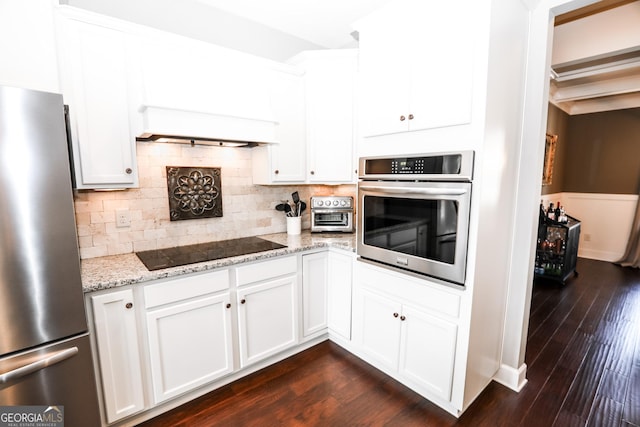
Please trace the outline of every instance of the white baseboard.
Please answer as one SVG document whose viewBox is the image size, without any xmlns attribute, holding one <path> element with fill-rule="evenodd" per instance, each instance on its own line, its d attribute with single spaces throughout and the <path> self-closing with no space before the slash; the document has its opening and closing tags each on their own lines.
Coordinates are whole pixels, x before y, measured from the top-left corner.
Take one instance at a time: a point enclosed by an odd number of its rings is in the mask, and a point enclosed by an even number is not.
<svg viewBox="0 0 640 427">
<path fill-rule="evenodd" d="M 524 362 L 518 369 L 502 364 L 500 368 L 494 377 L 493 380 L 517 392 L 518 392 L 525 386 L 527 382 L 526 375 L 526 370 L 527 366 Z"/>
<path fill-rule="evenodd" d="M 622 257 L 624 253 L 613 252 L 597 250 L 593 249 L 579 249 L 578 254 L 579 257 L 603 261 L 613 262 L 618 261 Z"/>
</svg>

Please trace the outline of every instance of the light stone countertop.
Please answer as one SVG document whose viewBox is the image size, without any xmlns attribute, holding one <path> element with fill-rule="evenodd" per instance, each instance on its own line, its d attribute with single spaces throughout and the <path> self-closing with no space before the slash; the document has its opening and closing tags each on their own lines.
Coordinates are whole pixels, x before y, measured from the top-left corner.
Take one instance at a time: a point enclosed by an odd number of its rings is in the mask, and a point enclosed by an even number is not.
<svg viewBox="0 0 640 427">
<path fill-rule="evenodd" d="M 81 273 L 84 293 L 150 281 L 163 278 L 179 276 L 185 274 L 210 270 L 223 267 L 295 253 L 317 248 L 332 247 L 354 252 L 356 248 L 356 233 L 312 233 L 304 230 L 300 236 L 290 236 L 285 233 L 281 233 L 257 236 L 261 238 L 285 245 L 288 247 L 268 251 L 169 268 L 153 271 L 149 271 L 134 253 L 86 259 L 81 261 Z"/>
</svg>

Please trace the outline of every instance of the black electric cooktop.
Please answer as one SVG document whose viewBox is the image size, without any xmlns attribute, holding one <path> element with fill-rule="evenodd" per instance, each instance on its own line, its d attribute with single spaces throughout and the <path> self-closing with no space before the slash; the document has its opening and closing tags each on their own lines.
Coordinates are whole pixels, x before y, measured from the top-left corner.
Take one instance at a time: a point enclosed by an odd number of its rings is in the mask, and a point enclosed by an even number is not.
<svg viewBox="0 0 640 427">
<path fill-rule="evenodd" d="M 151 271 L 172 267 L 213 260 L 261 252 L 285 247 L 287 246 L 256 237 L 249 237 L 235 239 L 176 247 L 138 252 L 136 254 L 146 267 Z"/>
</svg>

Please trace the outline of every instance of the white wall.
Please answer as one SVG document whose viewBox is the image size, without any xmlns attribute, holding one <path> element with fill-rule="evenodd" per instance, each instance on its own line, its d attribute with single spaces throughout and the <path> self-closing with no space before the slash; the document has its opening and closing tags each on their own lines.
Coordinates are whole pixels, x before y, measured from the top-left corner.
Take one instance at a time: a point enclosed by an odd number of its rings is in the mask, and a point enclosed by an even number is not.
<svg viewBox="0 0 640 427">
<path fill-rule="evenodd" d="M 552 201 L 555 205 L 559 200 L 569 215 L 581 221 L 581 232 L 578 256 L 602 261 L 615 262 L 623 256 L 635 214 L 638 199 L 638 195 L 603 194 L 593 193 L 557 193 L 543 196 L 545 207 Z"/>
<path fill-rule="evenodd" d="M 2 65 L 0 69 L 0 85 L 12 86 L 51 92 L 59 92 L 59 83 L 53 24 L 53 0 L 0 0 L 0 56 Z"/>
<path fill-rule="evenodd" d="M 551 51 L 553 36 L 553 17 L 558 14 L 570 11 L 594 2 L 594 0 L 521 0 L 529 9 L 530 16 L 529 37 L 527 56 L 527 77 L 524 86 L 524 107 L 522 136 L 514 144 L 520 144 L 518 171 L 518 190 L 515 196 L 513 215 L 515 222 L 513 230 L 513 244 L 509 275 L 509 293 L 507 298 L 502 356 L 502 365 L 496 379 L 512 388 L 521 388 L 526 382 L 526 371 L 525 356 L 533 278 L 533 267 L 537 229 L 540 186 L 543 165 L 544 145 L 539 142 L 544 140 L 549 96 L 549 69 L 551 62 Z"/>
</svg>

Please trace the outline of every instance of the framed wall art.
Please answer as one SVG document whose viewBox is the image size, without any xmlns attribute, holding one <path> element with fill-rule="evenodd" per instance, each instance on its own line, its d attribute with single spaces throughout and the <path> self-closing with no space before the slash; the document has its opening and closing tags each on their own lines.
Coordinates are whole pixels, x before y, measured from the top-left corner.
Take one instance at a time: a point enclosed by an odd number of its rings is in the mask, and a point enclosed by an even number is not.
<svg viewBox="0 0 640 427">
<path fill-rule="evenodd" d="M 542 181 L 542 185 L 551 185 L 553 172 L 554 161 L 556 146 L 558 135 L 546 134 L 545 143 L 544 163 Z"/>
<path fill-rule="evenodd" d="M 222 200 L 221 169 L 213 167 L 188 167 L 166 166 L 170 216 L 170 221 L 219 217 L 223 216 Z"/>
</svg>

